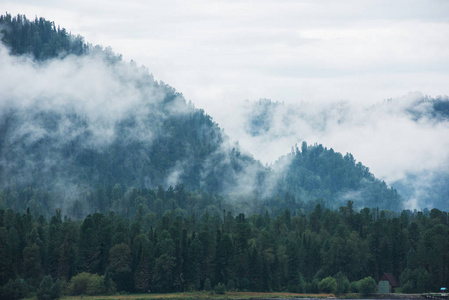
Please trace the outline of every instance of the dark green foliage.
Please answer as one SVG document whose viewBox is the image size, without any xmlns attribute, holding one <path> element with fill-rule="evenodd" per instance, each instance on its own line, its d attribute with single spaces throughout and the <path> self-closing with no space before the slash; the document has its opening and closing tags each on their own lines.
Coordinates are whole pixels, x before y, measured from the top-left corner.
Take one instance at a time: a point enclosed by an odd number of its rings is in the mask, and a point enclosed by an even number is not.
<svg viewBox="0 0 449 300">
<path fill-rule="evenodd" d="M 60 280 L 53 281 L 53 279 L 51 275 L 46 275 L 43 279 L 40 284 L 39 288 L 37 292 L 37 298 L 40 300 L 52 300 L 60 298 L 62 291 L 62 284 Z"/>
<path fill-rule="evenodd" d="M 349 292 L 372 293 L 372 285 L 385 273 L 392 273 L 398 279 L 404 292 L 425 292 L 449 285 L 447 272 L 449 268 L 446 257 L 449 249 L 447 213 L 438 210 L 419 212 L 403 211 L 400 215 L 392 214 L 388 217 L 377 218 L 377 211 L 351 209 L 351 203 L 335 211 L 318 206 L 310 215 L 292 215 L 288 210 L 277 216 L 227 214 L 223 223 L 221 210 L 205 211 L 197 217 L 177 209 L 167 211 L 160 217 L 155 216 L 151 224 L 123 218 L 113 213 L 105 215 L 98 213 L 76 222 L 57 214 L 49 219 L 0 210 L 0 238 L 7 241 L 8 235 L 19 253 L 14 268 L 8 263 L 0 270 L 3 280 L 0 291 L 5 299 L 15 299 L 29 293 L 28 283 L 43 298 L 58 294 L 61 283 L 68 282 L 67 293 L 77 295 L 121 292 L 168 292 L 209 289 L 220 284 L 230 290 L 266 291 L 323 292 L 342 294 Z M 144 192 L 164 197 L 171 193 L 170 189 Z M 10 262 L 16 254 L 5 250 L 2 255 L 5 262 Z M 50 249 L 55 240 L 64 242 L 52 252 L 39 249 Z M 9 242 L 0 244 L 8 250 Z M 86 248 L 85 239 L 93 245 Z"/>
<path fill-rule="evenodd" d="M 135 237 L 133 245 L 134 265 L 138 264 L 137 265 L 134 275 L 134 289 L 140 292 L 145 292 L 149 290 L 151 282 L 152 272 L 151 268 L 152 254 L 152 243 L 145 234 L 140 234 Z"/>
<path fill-rule="evenodd" d="M 105 147 L 95 147 L 96 142 L 93 132 L 96 128 L 89 116 L 74 109 L 61 109 L 57 107 L 42 111 L 36 107 L 21 108 L 13 107 L 0 112 L 0 155 L 8 164 L 0 162 L 0 187 L 6 187 L 6 198 L 0 202 L 1 207 L 28 208 L 35 214 L 44 214 L 53 211 L 58 202 L 70 202 L 72 206 L 63 209 L 72 211 L 74 216 L 81 218 L 90 213 L 121 209 L 126 211 L 126 216 L 134 215 L 140 203 L 147 200 L 120 193 L 120 187 L 153 187 L 167 182 L 180 183 L 191 191 L 201 189 L 216 193 L 222 192 L 237 185 L 238 175 L 244 172 L 244 168 L 251 167 L 262 175 L 265 171 L 261 164 L 249 156 L 240 153 L 237 145 L 230 152 L 224 148 L 226 138 L 216 123 L 202 110 L 196 109 L 173 88 L 161 82 L 156 82 L 151 75 L 132 64 L 125 64 L 107 48 L 86 46 L 80 38 L 74 38 L 63 29 L 56 29 L 54 24 L 42 18 L 30 21 L 23 16 L 0 16 L 4 44 L 10 47 L 12 54 L 32 53 L 37 60 L 47 60 L 72 54 L 98 54 L 115 78 L 126 86 L 135 87 L 140 95 L 139 108 L 133 108 L 128 114 L 111 125 L 115 135 Z M 33 132 L 19 133 L 21 127 L 30 122 L 29 127 L 43 132 L 35 140 Z M 153 212 L 161 214 L 170 207 L 154 206 Z M 118 188 L 115 199 L 111 197 L 112 189 L 118 183 Z M 66 193 L 66 187 L 73 185 L 75 193 Z M 170 199 L 158 198 L 166 205 L 170 205 Z M 53 164 L 49 166 L 44 162 L 50 160 Z M 61 130 L 70 134 L 60 134 Z M 21 140 L 21 144 L 14 141 Z"/>
<path fill-rule="evenodd" d="M 233 280 L 231 279 L 230 279 L 227 284 L 226 286 L 226 290 L 230 291 L 234 291 L 235 289 L 235 284 Z"/>
<path fill-rule="evenodd" d="M 403 284 L 402 288 L 402 292 L 407 293 L 414 293 L 424 291 L 431 291 L 434 289 L 434 285 L 432 282 L 432 278 L 425 268 L 419 268 L 411 269 L 407 268 L 401 273 L 400 280 Z"/>
<path fill-rule="evenodd" d="M 99 56 L 112 79 L 121 83 L 125 89 L 132 87 L 139 96 L 139 102 L 125 112 L 121 118 L 103 121 L 112 123 L 109 129 L 114 133 L 105 144 L 98 145 L 96 132 L 98 125 L 90 115 L 76 105 L 67 107 L 53 106 L 47 109 L 40 109 L 37 104 L 23 107 L 14 105 L 0 112 L 0 155 L 7 163 L 0 162 L 0 187 L 4 188 L 0 206 L 19 210 L 29 209 L 31 213 L 49 216 L 60 203 L 67 203 L 63 211 L 70 211 L 73 217 L 83 219 L 88 213 L 115 211 L 129 219 L 139 213 L 141 218 L 149 211 L 161 217 L 166 209 L 186 208 L 189 199 L 173 202 L 173 197 L 162 195 L 137 195 L 136 191 L 168 184 L 177 185 L 171 193 L 175 195 L 200 190 L 225 199 L 232 193 L 249 199 L 234 202 L 234 209 L 239 212 L 260 213 L 268 207 L 276 215 L 288 208 L 291 212 L 308 211 L 316 206 L 309 201 L 318 201 L 336 207 L 346 202 L 348 197 L 355 201 L 357 206 L 380 207 L 397 211 L 400 206 L 400 197 L 384 183 L 375 179 L 368 169 L 348 154 L 344 156 L 320 145 L 309 147 L 305 143 L 282 161 L 290 160 L 287 169 L 276 173 L 240 150 L 238 144 L 231 146 L 226 136 L 209 115 L 189 103 L 173 88 L 162 82 L 158 82 L 146 71 L 124 62 L 109 49 L 87 46 L 80 37 L 76 38 L 42 18 L 29 21 L 23 16 L 0 16 L 3 34 L 3 43 L 10 47 L 13 54 L 32 53 L 37 60 L 49 60 L 70 54 Z M 269 122 L 269 102 L 262 102 L 253 124 L 265 130 L 269 124 L 258 124 L 265 119 Z M 81 255 L 92 255 L 84 269 L 90 272 L 104 272 L 106 261 L 95 261 L 94 253 L 87 254 L 82 248 Z M 49 246 L 52 275 L 56 275 L 56 238 L 52 235 L 53 242 Z M 236 247 L 240 254 L 245 249 L 239 238 Z M 206 198 L 200 209 L 212 204 Z M 95 251 L 105 251 L 97 244 Z M 271 189 L 278 177 L 282 179 Z M 242 183 L 242 177 L 250 183 Z M 10 99 L 19 103 L 21 99 Z"/>
<path fill-rule="evenodd" d="M 381 207 L 387 209 L 398 211 L 402 204 L 402 199 L 395 189 L 387 187 L 386 183 L 375 178 L 368 168 L 357 162 L 349 152 L 345 156 L 331 149 L 327 149 L 320 144 L 308 147 L 305 141 L 300 149 L 296 146 L 290 154 L 282 159 L 291 159 L 291 163 L 288 168 L 282 175 L 277 188 L 285 194 L 292 195 L 297 198 L 308 199 L 324 199 L 327 204 L 333 206 L 340 206 L 346 203 L 347 200 L 352 200 L 356 202 L 358 207 Z"/>
<path fill-rule="evenodd" d="M 40 284 L 39 288 L 37 292 L 37 298 L 40 300 L 49 300 L 56 299 L 52 297 L 51 292 L 52 286 L 54 285 L 52 276 L 50 275 L 46 275 L 48 276 L 44 276 L 44 277 Z"/>
<path fill-rule="evenodd" d="M 215 259 L 215 277 L 216 281 L 221 282 L 225 282 L 233 277 L 233 267 L 235 251 L 232 241 L 229 235 L 225 232 L 220 238 L 217 244 Z"/>
<path fill-rule="evenodd" d="M 109 251 L 109 257 L 108 272 L 110 272 L 112 280 L 115 282 L 119 291 L 130 290 L 132 289 L 131 284 L 132 275 L 131 262 L 131 250 L 127 244 L 121 243 L 113 246 Z"/>
<path fill-rule="evenodd" d="M 7 166 L 0 161 L 0 186 L 5 187 L 0 205 L 7 208 L 22 209 L 29 208 L 32 213 L 48 215 L 62 202 L 70 203 L 64 210 L 70 210 L 75 217 L 82 218 L 89 213 L 113 210 L 123 212 L 126 217 L 134 216 L 138 211 L 138 207 L 142 204 L 141 214 L 147 205 L 149 196 L 137 198 L 134 192 L 123 193 L 133 187 L 142 188 L 166 183 L 174 174 L 178 174 L 174 194 L 201 189 L 216 194 L 223 193 L 238 184 L 237 177 L 249 167 L 263 175 L 265 171 L 261 164 L 250 157 L 239 153 L 235 147 L 231 152 L 223 149 L 224 142 L 221 130 L 204 111 L 195 109 L 187 105 L 181 95 L 149 79 L 147 85 L 152 86 L 168 98 L 176 98 L 159 106 L 148 103 L 149 115 L 130 115 L 129 119 L 117 123 L 115 127 L 116 138 L 105 147 L 97 148 L 85 145 L 92 139 L 92 132 L 83 115 L 76 115 L 72 112 L 51 111 L 43 112 L 33 109 L 25 111 L 13 109 L 0 112 L 0 155 L 8 161 Z M 27 141 L 32 133 L 27 133 L 20 137 L 14 136 L 19 133 L 21 127 L 29 122 L 30 128 L 41 129 L 45 132 L 44 136 L 31 142 L 18 144 L 14 142 L 15 137 Z M 170 202 L 170 198 L 157 197 L 149 208 L 155 213 L 161 215 L 167 209 L 172 209 L 174 203 Z M 81 132 L 78 136 L 72 139 L 60 135 L 45 123 L 51 123 L 55 126 L 66 126 L 68 131 Z M 153 140 L 132 139 L 136 134 L 154 136 Z M 184 109 L 182 114 L 171 114 L 169 105 Z M 60 185 L 72 186 L 76 193 L 67 193 Z M 181 201 L 176 204 L 183 209 L 189 202 Z M 46 165 L 47 160 L 53 161 L 51 168 Z M 143 129 L 139 127 L 143 123 L 148 125 Z M 204 207 L 209 204 L 205 198 Z"/>
<path fill-rule="evenodd" d="M 189 286 L 193 287 L 195 290 L 199 290 L 201 285 L 201 266 L 204 258 L 204 254 L 203 245 L 199 237 L 197 235 L 194 240 L 190 244 L 188 248 L 188 252 L 187 261 L 185 262 L 187 266 L 187 270 L 189 271 L 186 281 L 188 282 Z"/>
<path fill-rule="evenodd" d="M 42 274 L 41 258 L 40 254 L 40 250 L 39 246 L 35 243 L 27 246 L 23 249 L 23 265 L 25 272 L 25 278 L 29 279 L 31 282 L 35 283 L 39 279 Z"/>
<path fill-rule="evenodd" d="M 174 286 L 174 282 L 176 278 L 175 269 L 176 264 L 175 251 L 175 244 L 168 231 L 163 230 L 158 237 L 158 241 L 156 245 L 155 252 L 155 262 L 152 283 L 153 281 L 153 290 L 160 292 L 167 292 L 172 291 Z"/>
<path fill-rule="evenodd" d="M 320 281 L 318 285 L 320 292 L 325 293 L 336 293 L 338 290 L 338 284 L 336 280 L 333 277 L 329 276 Z"/>
<path fill-rule="evenodd" d="M 221 295 L 225 294 L 226 292 L 226 288 L 224 284 L 220 283 L 218 283 L 214 288 L 215 293 Z"/>
<path fill-rule="evenodd" d="M 15 280 L 9 279 L 9 280 L 4 286 L 0 287 L 0 299 L 9 300 L 13 300 L 20 299 L 26 297 L 30 293 L 33 288 L 28 285 L 27 282 L 22 279 L 16 278 Z"/>
<path fill-rule="evenodd" d="M 59 297 L 64 282 L 67 294 L 86 295 L 121 292 L 170 292 L 213 288 L 219 294 L 229 290 L 316 292 L 344 293 L 356 290 L 368 295 L 384 272 L 390 272 L 400 279 L 404 290 L 422 292 L 448 285 L 449 230 L 447 213 L 437 209 L 421 212 L 404 211 L 398 216 L 401 200 L 396 191 L 377 179 L 350 154 L 342 155 L 320 145 L 308 146 L 305 142 L 282 160 L 289 166 L 278 174 L 241 152 L 238 145 L 229 150 L 222 130 L 204 111 L 196 109 L 171 87 L 155 81 L 149 73 L 130 78 L 117 74 L 130 86 L 138 86 L 144 97 L 138 108 L 146 113 L 131 113 L 115 123 L 113 129 L 116 134 L 110 143 L 101 147 L 90 146 L 94 135 L 87 116 L 72 110 L 6 109 L 0 113 L 0 275 L 0 299 L 15 299 L 27 296 L 29 291 L 36 291 L 38 299 L 54 299 Z M 0 18 L 4 42 L 15 56 L 29 52 L 38 61 L 71 54 L 82 55 L 94 49 L 44 19 L 29 21 L 23 17 L 6 15 Z M 251 128 L 254 135 L 270 128 L 269 112 L 263 109 L 255 114 Z M 109 67 L 121 65 L 120 57 L 107 50 L 95 49 L 102 53 Z M 79 134 L 74 138 L 62 138 L 56 134 L 62 125 Z M 20 135 L 24 127 L 39 129 L 43 134 L 31 139 L 31 133 Z M 444 116 L 447 104 L 435 102 L 435 110 Z M 242 184 L 247 193 L 228 193 Z M 241 182 L 249 176 L 248 169 L 254 177 L 254 183 Z M 274 177 L 277 181 L 274 190 L 267 190 Z M 152 136 L 149 141 L 135 136 Z M 161 96 L 155 101 L 151 98 L 153 93 Z M 134 72 L 132 65 L 123 70 Z M 54 165 L 45 165 L 50 158 Z"/>
<path fill-rule="evenodd" d="M 377 285 L 375 280 L 371 277 L 365 277 L 365 278 L 358 281 L 357 283 L 359 292 L 365 297 L 375 293 L 376 291 Z"/>
<path fill-rule="evenodd" d="M 336 292 L 337 294 L 341 294 L 348 293 L 350 290 L 350 283 L 347 277 L 341 272 L 338 272 L 334 277 L 337 283 L 337 288 Z"/>
<path fill-rule="evenodd" d="M 210 291 L 211 289 L 211 280 L 210 282 L 209 278 L 207 278 L 204 283 L 204 288 L 202 288 L 206 291 Z"/>
<path fill-rule="evenodd" d="M 13 17 L 9 14 L 0 16 L 0 25 L 2 37 L 2 41 L 5 45 L 9 46 L 11 50 L 11 54 L 18 55 L 29 53 L 33 55 L 35 59 L 42 60 L 60 56 L 62 57 L 70 54 L 81 55 L 87 52 L 88 47 L 84 42 L 82 37 L 78 36 L 73 36 L 63 28 L 56 27 L 54 23 L 41 18 L 36 17 L 34 21 L 29 20 L 24 16 L 20 15 Z"/>
<path fill-rule="evenodd" d="M 73 295 L 97 295 L 105 293 L 105 289 L 104 276 L 100 276 L 96 274 L 92 274 L 84 272 L 78 274 L 71 279 L 68 286 L 68 294 Z"/>
<path fill-rule="evenodd" d="M 286 253 L 288 257 L 287 268 L 288 288 L 290 292 L 297 292 L 295 293 L 301 292 L 301 284 L 300 263 L 299 250 L 297 244 L 294 242 L 287 241 L 287 249 Z"/>
<path fill-rule="evenodd" d="M 113 294 L 117 292 L 117 290 L 116 286 L 111 277 L 111 273 L 108 271 L 106 271 L 106 273 L 104 276 L 104 283 L 105 293 L 108 294 Z M 135 291 L 140 291 L 139 287 L 135 289 L 137 290 Z"/>
</svg>

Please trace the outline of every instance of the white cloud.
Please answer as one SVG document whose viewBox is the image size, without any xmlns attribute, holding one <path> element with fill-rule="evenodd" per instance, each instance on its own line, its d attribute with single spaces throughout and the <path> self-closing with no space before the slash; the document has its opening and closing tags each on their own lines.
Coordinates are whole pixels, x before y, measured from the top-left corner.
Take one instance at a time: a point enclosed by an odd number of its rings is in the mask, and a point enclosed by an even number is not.
<svg viewBox="0 0 449 300">
<path fill-rule="evenodd" d="M 39 109 L 45 112 L 56 111 L 65 114 L 75 112 L 86 118 L 87 123 L 93 135 L 89 142 L 94 146 L 109 144 L 115 136 L 115 124 L 128 116 L 131 112 L 138 117 L 149 113 L 148 103 L 156 104 L 164 98 L 162 89 L 152 86 L 153 81 L 150 76 L 144 89 L 137 86 L 149 75 L 146 70 L 135 68 L 126 63 L 107 64 L 101 54 L 78 57 L 69 56 L 63 59 L 57 59 L 46 62 L 35 62 L 25 56 L 18 57 L 8 56 L 8 50 L 0 44 L 0 86 L 1 95 L 0 102 L 0 111 L 10 108 L 23 108 L 24 112 L 31 114 Z M 38 139 L 42 133 L 40 124 L 34 124 L 26 123 L 23 129 Z M 150 129 L 137 131 L 141 136 L 132 137 L 140 140 L 151 141 L 152 137 Z M 59 133 L 62 138 L 74 138 L 70 134 L 80 134 L 80 132 L 67 133 L 62 125 Z M 137 119 L 138 126 L 146 127 Z M 33 120 L 33 116 L 26 119 Z M 61 125 L 65 124 L 62 119 Z"/>
<path fill-rule="evenodd" d="M 110 46 L 128 60 L 132 59 L 148 67 L 157 80 L 162 80 L 173 86 L 198 107 L 206 109 L 233 139 L 237 139 L 257 157 L 268 163 L 287 152 L 294 143 L 301 140 L 319 142 L 342 152 L 352 152 L 356 158 L 371 168 L 377 176 L 392 180 L 419 166 L 431 169 L 447 158 L 446 125 L 414 124 L 405 118 L 381 107 L 369 110 L 365 108 L 389 98 L 397 98 L 415 91 L 433 96 L 449 94 L 449 18 L 449 2 L 440 0 L 358 1 L 354 0 L 334 1 L 251 1 L 180 1 L 176 0 L 158 1 L 59 1 L 6 1 L 3 6 L 11 14 L 24 13 L 31 19 L 36 15 L 52 20 L 75 34 L 82 34 L 88 42 Z M 342 100 L 352 105 L 346 106 L 348 121 L 324 132 L 317 132 L 301 119 L 292 118 L 290 124 L 280 124 L 274 144 L 270 135 L 250 139 L 241 127 L 245 117 L 245 99 L 254 100 L 268 98 L 308 110 L 312 113 L 323 110 L 325 106 Z M 362 103 L 361 109 L 353 103 Z"/>
<path fill-rule="evenodd" d="M 265 162 L 273 162 L 281 155 L 288 153 L 296 142 L 299 146 L 303 140 L 310 144 L 318 143 L 342 153 L 352 153 L 357 160 L 368 166 L 375 175 L 389 183 L 404 179 L 410 174 L 429 174 L 434 172 L 449 171 L 449 139 L 449 122 L 430 119 L 424 117 L 417 121 L 407 111 L 412 108 L 420 110 L 424 113 L 429 107 L 417 106 L 417 101 L 424 98 L 419 92 L 392 100 L 378 103 L 374 105 L 354 102 L 337 102 L 333 103 L 305 102 L 298 104 L 290 104 L 274 105 L 270 108 L 273 112 L 263 118 L 269 125 L 268 130 L 252 136 L 249 122 L 257 110 L 258 106 L 251 102 L 247 102 L 243 105 L 236 107 L 233 116 L 233 122 L 227 125 L 238 138 L 242 147 L 248 149 L 257 158 Z"/>
</svg>

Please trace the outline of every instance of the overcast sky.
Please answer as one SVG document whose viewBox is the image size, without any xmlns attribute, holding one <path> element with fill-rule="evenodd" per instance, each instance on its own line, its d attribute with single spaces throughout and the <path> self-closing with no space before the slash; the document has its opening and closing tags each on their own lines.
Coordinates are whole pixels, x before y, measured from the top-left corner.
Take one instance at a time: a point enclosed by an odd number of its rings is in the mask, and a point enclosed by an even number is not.
<svg viewBox="0 0 449 300">
<path fill-rule="evenodd" d="M 332 1 L 307 0 L 303 1 L 264 0 L 248 1 L 203 1 L 95 0 L 44 1 L 25 0 L 3 1 L 3 9 L 13 14 L 22 13 L 31 18 L 42 16 L 66 28 L 73 33 L 83 35 L 88 42 L 111 47 L 125 58 L 147 66 L 157 79 L 162 80 L 176 88 L 199 106 L 209 109 L 219 102 L 225 103 L 247 99 L 269 98 L 276 101 L 295 102 L 302 100 L 313 101 L 333 101 L 337 100 L 374 101 L 402 96 L 410 92 L 419 91 L 429 95 L 449 94 L 449 0 L 362 1 L 358 0 Z"/>
<path fill-rule="evenodd" d="M 279 147 L 271 146 L 269 154 L 256 151 L 265 145 L 259 140 L 252 140 L 241 131 L 237 111 L 243 106 L 246 99 L 253 101 L 264 98 L 295 105 L 299 103 L 326 104 L 342 101 L 357 104 L 369 105 L 391 98 L 400 98 L 414 92 L 432 96 L 449 95 L 449 0 L 346 0 L 342 1 L 326 0 L 287 1 L 283 0 L 214 1 L 210 0 L 186 1 L 166 0 L 162 1 L 140 0 L 70 0 L 66 1 L 2 0 L 3 13 L 24 14 L 31 19 L 42 16 L 73 33 L 82 35 L 87 42 L 111 47 L 117 53 L 121 53 L 125 60 L 132 60 L 147 67 L 157 80 L 161 80 L 174 87 L 199 108 L 204 108 L 232 138 L 237 139 L 257 157 L 268 163 L 290 150 L 289 146 L 307 137 L 308 142 L 333 143 L 324 145 L 342 152 L 352 152 L 356 158 L 375 170 L 375 175 L 387 179 L 389 175 L 383 166 L 394 168 L 374 147 L 391 127 L 368 124 L 369 131 L 354 130 L 355 140 L 351 135 L 339 140 L 335 129 L 320 137 L 311 132 L 300 134 L 296 128 L 287 140 L 283 139 Z M 401 125 L 398 135 L 408 139 L 396 145 L 387 139 L 388 149 L 401 153 L 411 147 L 415 141 L 414 128 Z M 426 143 L 436 143 L 442 139 L 441 134 L 431 140 L 428 133 L 436 130 L 431 126 L 428 132 L 417 132 L 427 137 Z M 376 132 L 373 128 L 385 130 L 376 133 L 376 139 L 369 143 L 369 138 L 359 138 L 367 133 Z M 412 155 L 409 160 L 401 159 L 401 168 L 417 160 Z M 419 157 L 438 155 L 423 149 Z M 442 153 L 440 161 L 447 161 L 447 153 Z"/>
</svg>

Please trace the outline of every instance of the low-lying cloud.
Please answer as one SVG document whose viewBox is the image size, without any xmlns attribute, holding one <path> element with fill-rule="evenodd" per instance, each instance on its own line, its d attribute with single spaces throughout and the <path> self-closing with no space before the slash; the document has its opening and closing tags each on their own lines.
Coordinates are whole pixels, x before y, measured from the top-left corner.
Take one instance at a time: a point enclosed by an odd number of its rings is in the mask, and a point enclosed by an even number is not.
<svg viewBox="0 0 449 300">
<path fill-rule="evenodd" d="M 429 178 L 436 172 L 449 174 L 449 119 L 434 118 L 432 114 L 432 103 L 425 101 L 426 97 L 420 93 L 411 93 L 403 97 L 382 101 L 372 104 L 363 104 L 351 102 L 319 103 L 305 102 L 298 104 L 279 103 L 266 99 L 254 102 L 247 101 L 233 107 L 232 119 L 222 119 L 221 124 L 232 138 L 239 140 L 243 148 L 248 149 L 258 159 L 267 164 L 271 164 L 281 156 L 289 152 L 293 145 L 306 141 L 310 144 L 319 143 L 344 154 L 348 152 L 370 169 L 375 176 L 386 181 L 390 185 L 407 179 L 410 183 L 410 174 L 420 175 L 416 180 Z M 408 207 L 413 208 L 431 207 L 432 203 L 419 203 L 424 190 L 416 188 L 416 192 L 408 196 Z"/>
<path fill-rule="evenodd" d="M 268 166 L 289 151 L 291 147 L 304 141 L 309 144 L 318 143 L 342 153 L 351 152 L 358 161 L 368 166 L 374 175 L 390 184 L 406 180 L 417 174 L 423 178 L 429 178 L 437 174 L 447 174 L 449 167 L 449 122 L 445 119 L 436 119 L 431 116 L 429 104 L 421 101 L 425 96 L 419 93 L 412 93 L 401 98 L 366 104 L 347 101 L 330 103 L 304 102 L 298 104 L 273 102 L 266 100 L 255 102 L 233 100 L 233 105 L 225 109 L 219 117 L 220 125 L 232 140 L 239 140 L 242 150 L 248 152 Z M 117 124 L 131 122 L 136 129 L 120 132 L 121 142 L 140 141 L 149 144 L 158 136 L 166 133 L 153 130 L 152 121 L 159 122 L 169 115 L 181 115 L 192 110 L 193 106 L 185 105 L 184 99 L 175 102 L 162 113 L 157 107 L 165 98 L 171 88 L 155 81 L 147 69 L 124 62 L 108 63 L 107 52 L 98 51 L 81 57 L 69 56 L 63 59 L 55 59 L 38 63 L 25 56 L 10 56 L 4 46 L 0 44 L 0 112 L 18 109 L 22 112 L 16 116 L 25 120 L 16 131 L 18 135 L 10 139 L 11 143 L 33 143 L 51 134 L 62 139 L 62 143 L 78 139 L 86 139 L 86 146 L 97 149 L 107 146 L 117 138 Z M 253 164 L 241 167 L 243 171 L 237 175 L 240 185 L 233 188 L 249 193 L 248 187 L 255 187 L 259 167 Z M 175 185 L 192 163 L 187 159 L 175 163 L 165 180 L 166 185 Z M 422 195 L 426 191 L 424 183 L 422 188 L 417 189 L 406 199 L 410 208 L 420 208 Z M 55 112 L 60 113 L 54 124 L 41 124 L 35 113 L 50 113 Z M 224 155 L 224 160 L 230 160 L 231 143 L 227 142 L 225 148 L 217 150 L 215 155 Z M 52 162 L 48 161 L 44 164 L 51 167 Z M 207 170 L 202 176 L 207 176 Z"/>
<path fill-rule="evenodd" d="M 0 136 L 0 188 L 35 186 L 44 187 L 62 195 L 57 206 L 67 210 L 77 201 L 85 201 L 90 189 L 103 184 L 115 184 L 114 180 L 128 187 L 133 186 L 155 188 L 159 185 L 166 187 L 182 183 L 191 188 L 215 189 L 219 192 L 251 193 L 256 183 L 255 177 L 262 167 L 248 156 L 241 160 L 238 144 L 234 146 L 210 118 L 185 100 L 175 89 L 161 82 L 156 82 L 146 68 L 119 60 L 111 53 L 93 47 L 88 54 L 80 56 L 69 56 L 38 62 L 27 56 L 11 56 L 6 48 L 0 45 L 0 85 L 0 129 L 5 136 Z"/>
<path fill-rule="evenodd" d="M 104 152 L 109 153 L 107 157 L 114 157 L 115 148 L 110 150 L 114 143 L 120 145 L 118 151 L 126 151 L 128 145 L 141 145 L 140 153 L 130 153 L 130 161 L 139 159 L 141 164 L 149 163 L 148 150 L 157 138 L 167 133 L 161 131 L 161 123 L 168 117 L 178 117 L 193 111 L 193 107 L 185 104 L 184 99 L 171 88 L 160 82 L 156 82 L 146 68 L 122 61 L 108 50 L 104 51 L 97 47 L 91 49 L 90 54 L 79 56 L 69 56 L 43 61 L 37 61 L 28 56 L 9 56 L 9 50 L 0 43 L 0 116 L 0 126 L 3 135 L 0 139 L 0 150 L 3 154 L 0 158 L 0 187 L 44 186 L 64 195 L 57 206 L 67 209 L 75 199 L 87 191 L 91 182 L 101 182 L 101 177 L 108 174 L 97 174 L 94 164 L 103 164 L 95 160 Z M 123 168 L 129 167 L 128 156 L 124 154 Z M 150 182 L 145 178 L 140 179 L 154 185 L 163 184 Z"/>
<path fill-rule="evenodd" d="M 115 125 L 128 117 L 131 113 L 137 117 L 136 124 L 147 130 L 138 131 L 146 133 L 133 138 L 149 141 L 153 137 L 138 116 L 152 114 L 151 107 L 162 101 L 165 96 L 160 88 L 156 88 L 152 77 L 146 69 L 133 67 L 124 62 L 120 62 L 112 64 L 105 62 L 107 58 L 104 53 L 99 52 L 95 54 L 82 56 L 69 56 L 63 59 L 54 59 L 42 62 L 36 62 L 26 56 L 17 57 L 8 55 L 8 50 L 1 44 L 0 49 L 0 78 L 0 88 L 1 92 L 0 107 L 2 111 L 18 108 L 31 114 L 38 111 L 63 113 L 64 120 L 57 120 L 59 136 L 63 138 L 72 138 L 81 132 L 73 132 L 63 125 L 77 121 L 86 123 L 87 129 L 92 135 L 90 142 L 99 145 L 110 143 L 115 136 Z M 47 131 L 39 124 L 33 124 L 27 121 L 22 129 L 22 134 L 26 134 L 32 137 L 38 138 Z M 78 114 L 86 120 L 70 120 L 66 118 L 73 114 Z M 24 116 L 29 121 L 33 120 L 28 116 Z"/>
</svg>

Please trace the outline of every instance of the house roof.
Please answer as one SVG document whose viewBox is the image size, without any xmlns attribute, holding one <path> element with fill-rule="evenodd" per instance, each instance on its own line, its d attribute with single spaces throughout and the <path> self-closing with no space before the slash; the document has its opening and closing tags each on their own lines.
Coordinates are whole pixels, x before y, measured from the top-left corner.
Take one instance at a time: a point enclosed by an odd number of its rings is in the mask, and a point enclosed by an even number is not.
<svg viewBox="0 0 449 300">
<path fill-rule="evenodd" d="M 384 273 L 381 278 L 380 281 L 389 281 L 389 282 L 392 287 L 396 287 L 400 285 L 398 283 L 397 281 L 393 275 L 392 273 Z"/>
</svg>

